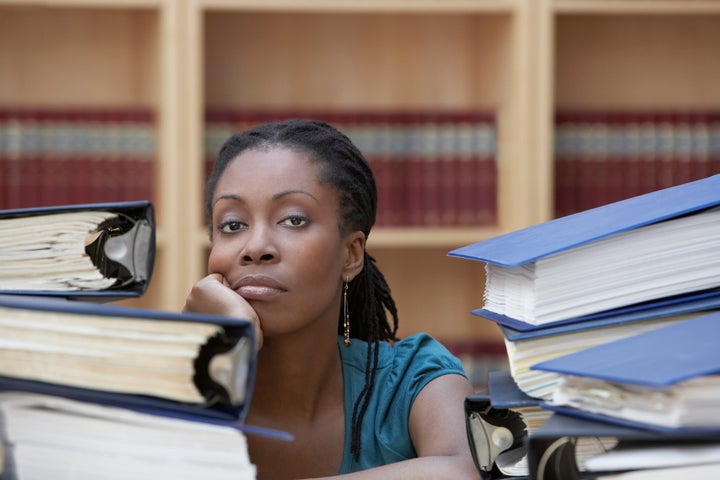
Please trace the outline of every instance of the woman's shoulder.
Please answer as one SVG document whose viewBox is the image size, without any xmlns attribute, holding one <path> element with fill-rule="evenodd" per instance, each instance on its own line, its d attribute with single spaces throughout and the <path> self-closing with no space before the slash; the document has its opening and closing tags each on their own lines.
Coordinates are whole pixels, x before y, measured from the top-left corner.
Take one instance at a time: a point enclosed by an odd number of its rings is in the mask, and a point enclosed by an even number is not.
<svg viewBox="0 0 720 480">
<path fill-rule="evenodd" d="M 378 369 L 405 370 L 415 367 L 422 370 L 437 369 L 444 369 L 463 370 L 459 359 L 450 353 L 443 344 L 427 333 L 417 333 L 393 342 L 379 341 L 378 358 Z M 368 344 L 361 340 L 352 339 L 351 347 L 347 348 L 340 346 L 344 363 L 353 364 L 364 370 L 366 365 Z"/>
<path fill-rule="evenodd" d="M 391 357 L 395 364 L 410 363 L 423 370 L 445 369 L 462 370 L 461 362 L 440 342 L 428 334 L 424 333 L 418 333 L 399 340 L 395 344 L 390 346 Z"/>
</svg>

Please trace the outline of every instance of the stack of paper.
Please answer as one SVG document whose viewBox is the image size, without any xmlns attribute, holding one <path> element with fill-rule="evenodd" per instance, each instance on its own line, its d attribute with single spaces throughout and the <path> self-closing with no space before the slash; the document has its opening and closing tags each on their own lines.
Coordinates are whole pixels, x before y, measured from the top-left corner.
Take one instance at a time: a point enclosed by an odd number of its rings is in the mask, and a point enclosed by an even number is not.
<svg viewBox="0 0 720 480">
<path fill-rule="evenodd" d="M 688 428 L 720 433 L 720 350 L 716 344 L 720 334 L 720 313 L 716 312 L 652 331 L 611 342 L 536 364 L 531 368 L 558 373 L 561 378 L 548 407 L 617 423 L 673 430 Z"/>
<path fill-rule="evenodd" d="M 0 418 L 3 424 L 2 439 L 12 450 L 12 473 L 18 479 L 69 478 L 76 480 L 117 479 L 182 479 L 193 480 L 207 476 L 214 479 L 255 480 L 255 469 L 248 456 L 245 436 L 234 427 L 200 422 L 193 422 L 51 396 L 22 392 L 0 392 Z"/>
</svg>

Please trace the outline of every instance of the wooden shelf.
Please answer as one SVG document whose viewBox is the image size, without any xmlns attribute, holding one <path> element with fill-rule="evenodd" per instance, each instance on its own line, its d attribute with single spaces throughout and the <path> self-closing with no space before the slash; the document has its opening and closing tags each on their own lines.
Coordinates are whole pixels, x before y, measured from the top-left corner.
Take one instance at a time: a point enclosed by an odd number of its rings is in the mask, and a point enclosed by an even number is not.
<svg viewBox="0 0 720 480">
<path fill-rule="evenodd" d="M 142 8 L 147 9 L 160 8 L 163 4 L 165 0 L 0 0 L 0 7 L 9 6 L 18 6 L 28 8 L 38 8 L 36 7 L 51 8 L 76 9 L 82 8 L 105 9 L 109 8 L 116 9 L 129 9 Z"/>
<path fill-rule="evenodd" d="M 426 227 L 408 228 L 390 228 L 376 227 L 371 233 L 368 243 L 368 247 L 373 249 L 378 248 L 428 248 L 451 249 L 490 238 L 501 233 L 497 228 L 430 228 Z"/>
<path fill-rule="evenodd" d="M 611 108 L 618 109 L 715 108 L 720 106 L 720 65 L 717 48 L 720 43 L 720 9 L 717 15 L 644 15 L 561 15 L 556 19 L 555 40 L 555 86 L 556 108 Z"/>
<path fill-rule="evenodd" d="M 606 14 L 619 15 L 632 14 L 653 15 L 657 14 L 674 15 L 720 13 L 720 4 L 715 0 L 654 0 L 650 1 L 644 0 L 554 0 L 553 4 L 554 12 L 564 14 Z"/>
<path fill-rule="evenodd" d="M 372 12 L 377 13 L 412 12 L 417 13 L 479 12 L 492 13 L 513 11 L 523 0 L 444 0 L 440 2 L 433 0 L 310 0 L 297 1 L 291 0 L 196 0 L 194 3 L 205 10 L 241 11 L 243 10 L 285 12 L 312 12 L 335 13 L 339 12 L 356 13 Z"/>
<path fill-rule="evenodd" d="M 178 311 L 192 283 L 205 273 L 208 240 L 203 228 L 203 115 L 208 107 L 231 108 L 451 110 L 486 109 L 496 112 L 498 124 L 498 222 L 493 228 L 376 228 L 367 243 L 393 285 L 407 329 L 422 328 L 442 337 L 497 338 L 487 323 L 470 316 L 469 310 L 481 306 L 482 264 L 447 258 L 449 250 L 552 218 L 554 112 L 564 108 L 720 108 L 720 64 L 716 50 L 720 42 L 720 0 L 337 0 L 0 0 L 0 71 L 0 106 L 54 106 L 143 107 L 157 113 L 158 182 L 157 186 L 158 258 L 151 288 L 141 305 Z"/>
</svg>

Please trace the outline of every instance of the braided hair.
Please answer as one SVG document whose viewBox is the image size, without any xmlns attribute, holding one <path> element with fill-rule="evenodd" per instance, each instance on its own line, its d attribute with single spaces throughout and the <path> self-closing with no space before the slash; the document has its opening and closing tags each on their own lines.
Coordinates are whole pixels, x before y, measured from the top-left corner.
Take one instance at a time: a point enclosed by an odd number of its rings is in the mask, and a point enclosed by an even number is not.
<svg viewBox="0 0 720 480">
<path fill-rule="evenodd" d="M 247 149 L 264 149 L 278 146 L 309 154 L 311 160 L 321 164 L 320 181 L 334 187 L 338 193 L 340 212 L 339 228 L 342 234 L 360 230 L 368 237 L 375 220 L 377 205 L 377 188 L 371 167 L 365 158 L 348 137 L 327 123 L 315 120 L 293 119 L 279 122 L 263 124 L 229 138 L 219 152 L 207 185 L 206 198 L 206 212 L 212 219 L 212 198 L 219 180 L 229 163 Z M 375 377 L 378 363 L 379 341 L 397 341 L 398 318 L 397 310 L 388 285 L 372 256 L 364 251 L 364 268 L 351 282 L 348 294 L 348 311 L 351 317 L 360 320 L 352 323 L 349 336 L 367 341 L 365 384 L 354 404 L 351 425 L 351 452 L 356 462 L 360 455 L 360 436 L 363 419 L 375 386 Z M 338 320 L 338 335 L 343 333 L 343 312 L 341 307 Z M 388 322 L 387 311 L 392 315 L 392 323 Z"/>
</svg>

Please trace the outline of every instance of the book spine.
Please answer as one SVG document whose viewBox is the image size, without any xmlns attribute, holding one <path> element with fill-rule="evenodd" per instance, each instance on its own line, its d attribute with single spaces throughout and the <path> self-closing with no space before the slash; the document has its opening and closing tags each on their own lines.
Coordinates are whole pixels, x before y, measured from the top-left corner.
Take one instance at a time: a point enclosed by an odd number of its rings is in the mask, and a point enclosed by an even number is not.
<svg viewBox="0 0 720 480">
<path fill-rule="evenodd" d="M 443 169 L 451 167 L 443 149 L 448 147 L 444 144 L 449 140 L 446 131 L 447 126 L 440 113 L 430 112 L 426 114 L 429 118 L 430 128 L 429 134 L 424 142 L 425 152 L 422 157 L 420 177 L 421 213 L 418 225 L 425 226 L 439 226 L 441 222 L 442 206 L 442 182 L 452 173 L 443 173 Z"/>
<path fill-rule="evenodd" d="M 423 197 L 424 193 L 423 175 L 424 171 L 424 165 L 428 156 L 433 154 L 436 131 L 436 126 L 432 121 L 431 117 L 421 113 L 407 115 L 406 142 L 406 199 L 407 213 L 406 224 L 413 226 L 422 225 L 423 221 L 424 201 Z"/>
<path fill-rule="evenodd" d="M 574 117 L 571 112 L 556 112 L 555 117 L 555 127 L 554 150 L 555 160 L 554 173 L 555 190 L 554 197 L 554 209 L 556 217 L 563 217 L 575 211 L 574 196 L 575 179 L 573 159 L 577 157 L 577 138 Z"/>
<path fill-rule="evenodd" d="M 624 147 L 624 115 L 612 112 L 606 113 L 607 125 L 607 142 L 606 146 L 607 152 L 606 160 L 607 178 L 605 203 L 610 203 L 618 201 L 624 198 L 626 168 L 629 164 L 630 159 L 623 147 Z"/>
<path fill-rule="evenodd" d="M 497 196 L 498 192 L 497 167 L 497 141 L 496 126 L 494 118 L 482 114 L 481 118 L 477 118 L 472 123 L 474 127 L 476 140 L 471 154 L 476 173 L 474 177 L 476 186 L 474 190 L 476 192 L 475 199 L 475 225 L 493 225 L 497 223 Z"/>
<path fill-rule="evenodd" d="M 690 147 L 691 151 L 690 155 L 691 171 L 690 175 L 693 180 L 701 179 L 712 174 L 709 168 L 709 155 L 710 151 L 709 146 L 709 131 L 711 115 L 706 112 L 699 112 L 691 118 L 691 143 Z"/>
<path fill-rule="evenodd" d="M 708 174 L 716 174 L 720 173 L 720 113 L 715 113 L 709 116 L 708 131 Z"/>
</svg>

